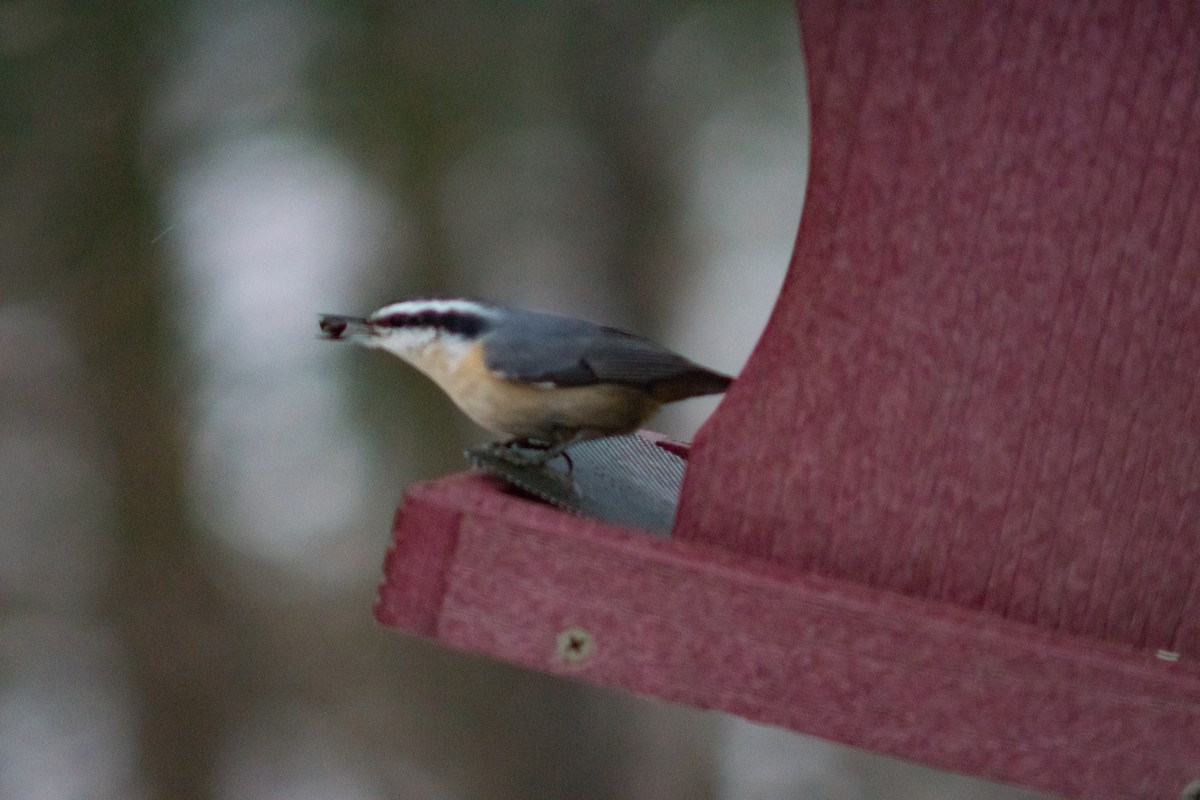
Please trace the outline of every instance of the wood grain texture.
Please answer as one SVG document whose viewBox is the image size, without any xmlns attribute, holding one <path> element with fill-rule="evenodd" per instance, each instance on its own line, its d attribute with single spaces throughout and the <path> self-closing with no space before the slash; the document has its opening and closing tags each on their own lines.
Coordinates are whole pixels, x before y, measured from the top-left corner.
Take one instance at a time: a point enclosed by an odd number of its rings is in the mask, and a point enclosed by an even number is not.
<svg viewBox="0 0 1200 800">
<path fill-rule="evenodd" d="M 1193 3 L 800 3 L 812 98 L 812 163 L 809 192 L 792 267 L 772 321 L 739 383 L 697 440 L 678 534 L 818 573 L 975 608 L 1054 629 L 1200 657 L 1200 195 L 1200 7 Z"/>
<path fill-rule="evenodd" d="M 788 570 L 736 556 L 723 549 L 656 538 L 592 521 L 568 517 L 544 506 L 500 493 L 488 478 L 463 474 L 411 489 L 406 498 L 376 615 L 381 621 L 434 638 L 441 643 L 541 670 L 705 708 L 717 709 L 949 769 L 1080 797 L 1168 797 L 1200 772 L 1200 667 L 1194 662 L 1172 663 L 1125 648 L 999 620 L 993 614 Z M 564 631 L 584 632 L 592 642 L 589 656 L 577 661 L 562 657 L 558 641 Z M 429 608 L 436 608 L 432 626 L 421 627 Z"/>
</svg>

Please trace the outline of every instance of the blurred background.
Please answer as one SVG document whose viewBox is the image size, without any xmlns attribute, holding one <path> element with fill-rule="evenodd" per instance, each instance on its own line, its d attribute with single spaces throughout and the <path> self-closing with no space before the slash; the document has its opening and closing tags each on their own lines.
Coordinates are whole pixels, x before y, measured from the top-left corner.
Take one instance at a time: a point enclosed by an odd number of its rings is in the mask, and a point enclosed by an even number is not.
<svg viewBox="0 0 1200 800">
<path fill-rule="evenodd" d="M 729 373 L 741 368 L 764 324 L 786 268 L 801 207 L 807 155 L 804 78 L 794 14 L 788 2 L 416 3 L 264 0 L 167 3 L 0 0 L 0 798 L 62 800 L 237 798 L 932 798 L 1032 796 L 712 714 L 577 684 L 446 651 L 375 627 L 370 614 L 394 508 L 406 484 L 463 468 L 462 447 L 485 440 L 423 378 L 382 355 L 317 341 L 318 312 L 362 313 L 394 300 L 423 295 L 472 296 L 533 306 L 630 328 Z M 656 420 L 653 427 L 686 440 L 717 402 L 692 401 Z"/>
</svg>

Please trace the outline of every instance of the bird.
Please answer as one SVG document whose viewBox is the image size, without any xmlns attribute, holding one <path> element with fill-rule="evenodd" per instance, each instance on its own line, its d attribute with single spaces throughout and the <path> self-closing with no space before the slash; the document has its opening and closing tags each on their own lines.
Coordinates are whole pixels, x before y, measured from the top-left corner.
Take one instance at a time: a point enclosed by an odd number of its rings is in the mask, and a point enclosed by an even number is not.
<svg viewBox="0 0 1200 800">
<path fill-rule="evenodd" d="M 391 303 L 364 317 L 330 314 L 319 314 L 319 329 L 325 339 L 346 341 L 393 354 L 429 377 L 463 413 L 483 428 L 504 438 L 496 447 L 533 449 L 530 463 L 542 464 L 579 442 L 629 433 L 639 428 L 662 404 L 725 391 L 734 379 L 696 363 L 648 339 L 616 328 L 555 314 L 464 299 L 414 299 Z"/>
</svg>

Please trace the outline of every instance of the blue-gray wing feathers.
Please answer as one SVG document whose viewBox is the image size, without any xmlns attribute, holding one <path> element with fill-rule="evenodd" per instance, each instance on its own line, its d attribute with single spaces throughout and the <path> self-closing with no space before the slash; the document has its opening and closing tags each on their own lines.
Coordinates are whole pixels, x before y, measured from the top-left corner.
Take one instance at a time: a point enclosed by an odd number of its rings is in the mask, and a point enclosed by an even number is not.
<svg viewBox="0 0 1200 800">
<path fill-rule="evenodd" d="M 484 357 L 489 369 L 511 380 L 565 387 L 612 383 L 642 388 L 661 402 L 724 391 L 731 379 L 701 366 L 644 338 L 612 328 L 549 314 L 523 312 L 519 317 L 488 333 L 484 342 Z"/>
</svg>

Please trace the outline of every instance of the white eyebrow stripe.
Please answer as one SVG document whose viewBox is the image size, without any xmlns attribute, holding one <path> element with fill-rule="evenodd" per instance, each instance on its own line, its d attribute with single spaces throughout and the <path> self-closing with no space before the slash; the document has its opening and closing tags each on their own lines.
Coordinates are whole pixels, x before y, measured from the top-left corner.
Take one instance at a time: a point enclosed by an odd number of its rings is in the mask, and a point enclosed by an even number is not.
<svg viewBox="0 0 1200 800">
<path fill-rule="evenodd" d="M 374 320 L 384 318 L 393 314 L 404 314 L 409 315 L 423 312 L 446 313 L 454 312 L 478 315 L 492 320 L 498 316 L 497 310 L 474 301 L 463 299 L 431 299 L 429 300 L 409 300 L 397 302 L 383 307 L 372 313 L 368 319 Z"/>
</svg>

